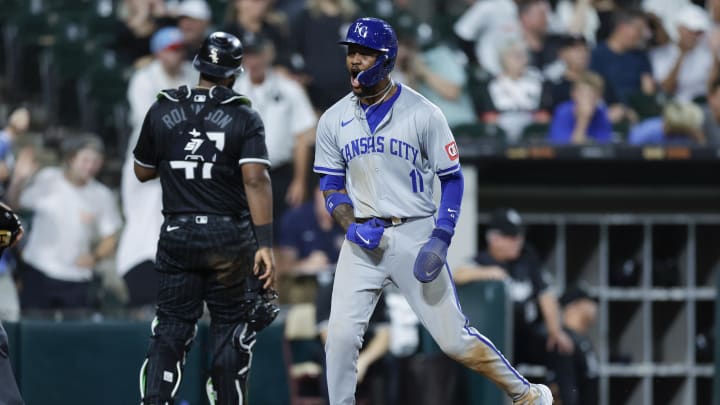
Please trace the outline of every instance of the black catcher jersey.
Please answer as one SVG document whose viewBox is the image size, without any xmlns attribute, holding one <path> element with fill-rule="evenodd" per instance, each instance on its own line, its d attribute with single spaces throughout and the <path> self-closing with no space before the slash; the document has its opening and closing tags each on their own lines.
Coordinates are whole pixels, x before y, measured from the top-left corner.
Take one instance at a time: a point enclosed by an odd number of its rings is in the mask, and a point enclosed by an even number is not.
<svg viewBox="0 0 720 405">
<path fill-rule="evenodd" d="M 248 208 L 240 166 L 249 162 L 270 165 L 267 154 L 263 122 L 257 113 L 251 109 L 249 100 L 227 88 L 217 86 L 210 89 L 189 89 L 186 85 L 176 89 L 164 90 L 159 93 L 158 98 L 146 115 L 134 153 L 136 164 L 158 170 L 163 192 L 163 214 L 199 214 L 240 215 L 246 213 Z"/>
</svg>

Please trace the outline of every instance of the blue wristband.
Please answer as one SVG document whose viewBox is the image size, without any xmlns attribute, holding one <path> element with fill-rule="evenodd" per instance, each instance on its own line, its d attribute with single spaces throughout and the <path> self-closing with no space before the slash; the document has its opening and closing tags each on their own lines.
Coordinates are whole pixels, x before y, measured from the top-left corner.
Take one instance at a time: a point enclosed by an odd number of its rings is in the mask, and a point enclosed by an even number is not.
<svg viewBox="0 0 720 405">
<path fill-rule="evenodd" d="M 352 201 L 347 194 L 338 192 L 330 194 L 325 201 L 327 210 L 332 217 L 334 211 L 338 206 L 343 204 L 347 204 L 353 207 Z"/>
<path fill-rule="evenodd" d="M 438 227 L 433 230 L 431 234 L 431 238 L 437 238 L 444 242 L 448 245 L 451 243 L 451 240 L 454 233 L 454 229 L 447 229 L 443 227 Z"/>
</svg>

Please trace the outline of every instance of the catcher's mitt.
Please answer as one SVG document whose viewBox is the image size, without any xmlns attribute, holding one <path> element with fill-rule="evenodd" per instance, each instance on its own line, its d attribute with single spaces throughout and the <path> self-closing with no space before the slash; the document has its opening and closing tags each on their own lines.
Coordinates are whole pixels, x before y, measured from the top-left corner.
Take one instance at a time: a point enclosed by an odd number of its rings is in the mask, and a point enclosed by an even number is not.
<svg viewBox="0 0 720 405">
<path fill-rule="evenodd" d="M 5 249 L 13 245 L 21 235 L 23 231 L 22 225 L 19 218 L 7 205 L 0 203 L 0 257 Z"/>
</svg>

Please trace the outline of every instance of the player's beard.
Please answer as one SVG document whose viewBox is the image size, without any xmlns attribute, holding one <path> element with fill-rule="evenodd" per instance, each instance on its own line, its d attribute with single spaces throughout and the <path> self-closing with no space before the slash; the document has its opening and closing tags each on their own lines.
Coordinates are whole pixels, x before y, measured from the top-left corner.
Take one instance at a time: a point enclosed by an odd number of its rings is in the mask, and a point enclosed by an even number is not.
<svg viewBox="0 0 720 405">
<path fill-rule="evenodd" d="M 357 77 L 361 71 L 351 71 L 351 87 L 354 95 L 359 99 L 366 101 L 372 101 L 366 99 L 371 99 L 379 96 L 390 88 L 392 84 L 392 81 L 386 81 L 387 79 L 382 80 L 373 86 L 371 87 L 367 87 L 363 86 L 358 82 Z"/>
<path fill-rule="evenodd" d="M 355 95 L 361 103 L 371 106 L 382 102 L 394 87 L 394 82 L 391 80 L 384 80 L 379 83 L 373 87 L 369 88 L 362 87 L 361 92 L 362 94 L 355 93 Z"/>
</svg>

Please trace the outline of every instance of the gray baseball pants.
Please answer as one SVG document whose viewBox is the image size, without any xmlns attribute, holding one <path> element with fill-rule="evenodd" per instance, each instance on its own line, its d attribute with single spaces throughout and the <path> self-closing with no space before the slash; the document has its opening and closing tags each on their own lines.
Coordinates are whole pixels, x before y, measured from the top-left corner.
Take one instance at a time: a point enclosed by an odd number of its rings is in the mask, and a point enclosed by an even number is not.
<svg viewBox="0 0 720 405">
<path fill-rule="evenodd" d="M 461 311 L 449 269 L 431 283 L 423 284 L 414 278 L 412 268 L 419 250 L 428 239 L 434 226 L 434 217 L 414 219 L 399 225 L 386 228 L 380 247 L 372 251 L 366 250 L 346 240 L 341 249 L 335 277 L 326 347 L 327 377 L 330 405 L 355 405 L 355 392 L 357 380 L 356 364 L 364 333 L 383 286 L 390 282 L 394 283 L 404 295 L 422 323 L 447 355 L 491 380 L 512 398 L 520 398 L 529 388 L 529 384 L 509 363 L 488 339 L 467 324 L 467 320 Z"/>
</svg>

